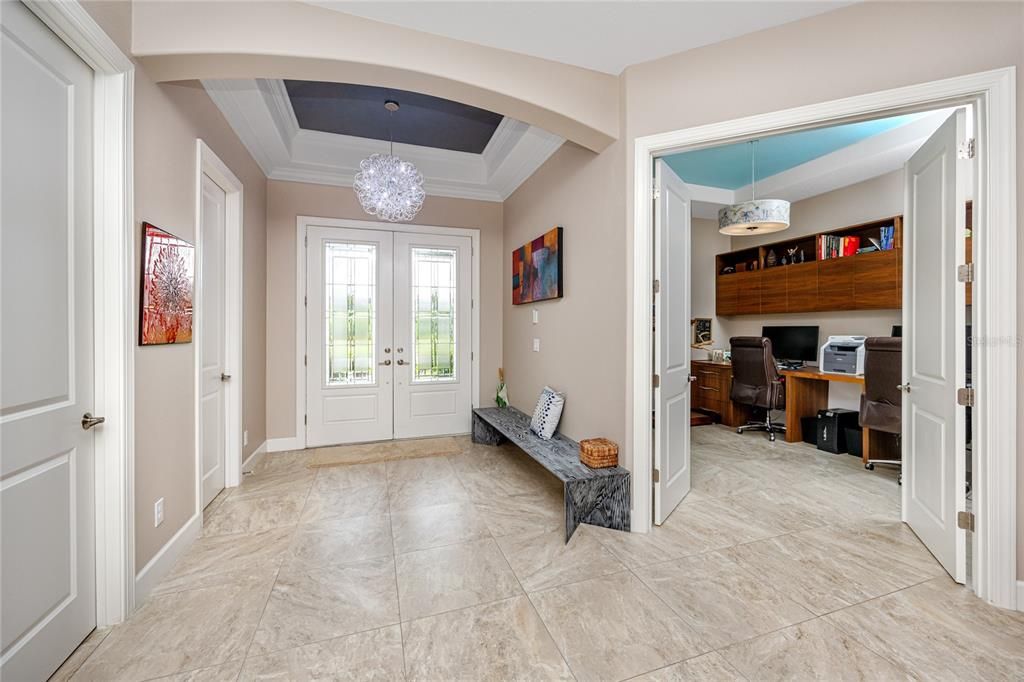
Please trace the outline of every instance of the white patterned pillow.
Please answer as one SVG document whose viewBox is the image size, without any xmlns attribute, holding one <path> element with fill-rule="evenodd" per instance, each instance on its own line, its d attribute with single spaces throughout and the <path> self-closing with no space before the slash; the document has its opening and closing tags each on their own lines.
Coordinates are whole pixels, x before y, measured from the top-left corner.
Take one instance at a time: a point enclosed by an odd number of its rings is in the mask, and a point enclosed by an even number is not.
<svg viewBox="0 0 1024 682">
<path fill-rule="evenodd" d="M 564 395 L 545 385 L 537 402 L 531 422 L 531 430 L 541 438 L 547 440 L 551 438 L 556 430 L 563 410 L 565 399 Z"/>
</svg>

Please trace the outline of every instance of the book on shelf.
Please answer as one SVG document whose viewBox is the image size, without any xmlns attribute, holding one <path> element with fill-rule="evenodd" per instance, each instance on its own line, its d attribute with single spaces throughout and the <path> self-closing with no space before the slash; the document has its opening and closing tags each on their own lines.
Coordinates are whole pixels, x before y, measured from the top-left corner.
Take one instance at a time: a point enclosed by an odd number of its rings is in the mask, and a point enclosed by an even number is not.
<svg viewBox="0 0 1024 682">
<path fill-rule="evenodd" d="M 860 248 L 860 237 L 853 236 L 818 235 L 817 256 L 818 260 L 824 260 L 855 255 Z"/>
</svg>

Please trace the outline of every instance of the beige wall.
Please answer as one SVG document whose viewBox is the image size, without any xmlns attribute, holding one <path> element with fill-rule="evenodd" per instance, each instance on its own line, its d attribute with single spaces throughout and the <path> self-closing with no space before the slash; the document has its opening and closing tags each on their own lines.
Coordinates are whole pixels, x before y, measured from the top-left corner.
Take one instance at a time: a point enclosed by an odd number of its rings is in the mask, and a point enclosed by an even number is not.
<svg viewBox="0 0 1024 682">
<path fill-rule="evenodd" d="M 351 188 L 278 181 L 269 181 L 267 195 L 267 305 L 266 326 L 267 354 L 267 421 L 268 439 L 295 437 L 296 378 L 295 374 L 296 342 L 296 219 L 298 215 L 365 220 L 372 220 L 361 208 Z M 500 313 L 502 204 L 498 203 L 428 196 L 415 222 L 424 225 L 480 229 L 481 238 L 480 271 L 480 349 L 481 405 L 492 405 L 497 374 L 502 355 L 502 321 Z"/>
<path fill-rule="evenodd" d="M 602 436 L 623 444 L 625 329 L 623 325 L 625 303 L 624 275 L 621 264 L 625 235 L 619 216 L 621 207 L 615 187 L 621 185 L 621 168 L 612 154 L 596 155 L 569 142 L 558 151 L 505 202 L 502 296 L 505 325 L 504 359 L 510 404 L 530 414 L 544 384 L 567 393 L 560 430 L 575 439 Z M 517 306 L 511 304 L 511 251 L 557 225 L 563 226 L 564 298 Z M 532 338 L 540 338 L 540 352 L 532 352 Z M 539 324 L 532 325 L 533 309 L 539 312 Z"/>
<path fill-rule="evenodd" d="M 716 260 L 717 254 L 732 251 L 730 236 L 719 233 L 717 220 L 694 218 L 692 222 L 691 243 L 691 318 L 711 318 L 713 345 L 709 348 L 720 349 L 728 348 L 730 337 L 734 335 L 732 322 L 734 318 L 720 317 L 716 315 L 716 279 L 717 275 Z M 691 354 L 692 359 L 707 359 L 709 349 L 692 349 Z"/>
<path fill-rule="evenodd" d="M 141 221 L 147 221 L 194 243 L 195 233 L 196 138 L 202 138 L 243 183 L 244 368 L 243 427 L 249 431 L 249 445 L 242 450 L 245 458 L 265 441 L 266 181 L 263 174 L 198 82 L 158 86 L 138 64 L 135 73 L 134 146 L 134 185 L 136 242 L 141 239 Z M 139 572 L 195 513 L 195 343 L 169 346 L 135 347 L 135 563 Z M 125 53 L 130 49 L 132 4 L 125 2 L 88 2 L 85 7 Z M 153 527 L 153 505 L 161 496 L 165 501 L 164 521 L 158 529 Z M 136 254 L 132 310 L 138 311 L 140 257 Z"/>
</svg>

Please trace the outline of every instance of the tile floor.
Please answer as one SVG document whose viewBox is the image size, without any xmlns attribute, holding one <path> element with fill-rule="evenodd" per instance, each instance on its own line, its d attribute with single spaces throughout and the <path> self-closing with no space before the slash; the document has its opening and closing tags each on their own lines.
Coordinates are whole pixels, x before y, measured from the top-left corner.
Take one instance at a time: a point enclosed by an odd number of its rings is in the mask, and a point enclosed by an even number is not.
<svg viewBox="0 0 1024 682">
<path fill-rule="evenodd" d="M 305 680 L 310 679 L 527 680 L 1024 679 L 1024 614 L 989 608 L 952 582 L 899 519 L 898 491 L 893 471 L 865 472 L 856 459 L 706 425 L 693 430 L 693 491 L 664 525 L 643 536 L 582 525 L 568 545 L 563 544 L 561 490 L 554 479 L 513 447 L 474 446 L 466 439 L 447 439 L 440 450 L 416 445 L 427 458 L 407 459 L 401 445 L 358 450 L 352 465 L 309 468 L 309 463 L 345 461 L 345 450 L 269 454 L 239 488 L 224 492 L 207 510 L 204 534 L 126 624 L 92 634 L 56 676 L 62 680 Z"/>
</svg>

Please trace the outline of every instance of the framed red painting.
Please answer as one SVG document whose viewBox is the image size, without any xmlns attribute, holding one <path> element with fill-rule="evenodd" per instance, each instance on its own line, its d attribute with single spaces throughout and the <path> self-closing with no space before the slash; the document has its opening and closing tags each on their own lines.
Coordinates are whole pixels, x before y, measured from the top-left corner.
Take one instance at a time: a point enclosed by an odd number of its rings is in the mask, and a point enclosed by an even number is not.
<svg viewBox="0 0 1024 682">
<path fill-rule="evenodd" d="M 188 343 L 192 342 L 193 316 L 194 269 L 194 245 L 144 221 L 143 229 L 142 276 L 140 302 L 140 345 L 154 345 Z"/>
</svg>

